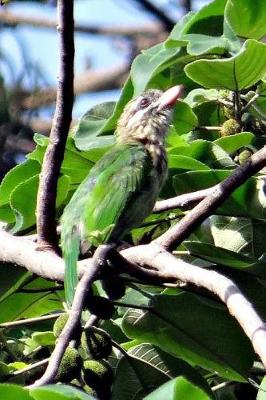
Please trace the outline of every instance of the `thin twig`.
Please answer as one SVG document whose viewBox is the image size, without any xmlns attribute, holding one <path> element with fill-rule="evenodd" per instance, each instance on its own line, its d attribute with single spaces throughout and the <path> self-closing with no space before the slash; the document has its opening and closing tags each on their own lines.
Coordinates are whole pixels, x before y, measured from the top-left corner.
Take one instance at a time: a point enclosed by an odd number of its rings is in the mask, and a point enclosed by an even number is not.
<svg viewBox="0 0 266 400">
<path fill-rule="evenodd" d="M 175 21 L 173 20 L 165 13 L 152 2 L 149 0 L 136 0 L 140 5 L 143 8 L 149 12 L 154 16 L 162 23 L 166 30 L 166 31 L 170 32 L 173 28 L 175 24 Z"/>
<path fill-rule="evenodd" d="M 74 30 L 73 7 L 73 0 L 58 0 L 58 25 L 60 52 L 60 70 L 58 80 L 58 85 L 56 107 L 50 138 L 50 142 L 46 151 L 42 167 L 37 202 L 37 222 L 38 244 L 40 249 L 44 248 L 49 248 L 53 250 L 57 250 L 57 244 L 56 223 L 55 219 L 56 213 L 56 203 L 57 183 L 64 154 L 65 145 L 71 121 L 74 95 L 73 94 L 74 60 Z"/>
<path fill-rule="evenodd" d="M 110 250 L 110 246 L 100 246 L 96 251 L 93 257 L 91 266 L 83 275 L 77 286 L 71 309 L 69 313 L 69 317 L 59 337 L 53 352 L 50 358 L 48 366 L 43 376 L 32 385 L 29 387 L 36 387 L 53 382 L 56 376 L 61 361 L 65 351 L 71 340 L 74 338 L 75 332 L 79 327 L 81 318 L 81 315 L 86 297 L 92 284 L 99 276 L 99 274 L 104 265 Z"/>
<path fill-rule="evenodd" d="M 12 372 L 11 376 L 18 376 L 24 374 L 37 368 L 45 365 L 49 362 L 49 358 L 45 358 L 47 359 L 44 359 L 28 366 L 22 369 Z"/>
<path fill-rule="evenodd" d="M 0 328 L 10 329 L 15 327 L 22 326 L 38 322 L 42 322 L 43 321 L 56 319 L 64 313 L 60 312 L 62 313 L 57 313 L 43 316 L 39 317 L 30 318 L 26 319 L 9 322 L 2 323 L 0 324 Z"/>
<path fill-rule="evenodd" d="M 213 191 L 187 214 L 178 223 L 173 226 L 166 232 L 155 240 L 154 242 L 171 251 L 177 247 L 207 218 L 230 196 L 233 191 L 243 184 L 246 180 L 266 166 L 266 145 L 263 148 L 251 156 L 245 164 L 236 168 L 232 174 L 226 179 L 214 187 Z"/>
<path fill-rule="evenodd" d="M 168 211 L 176 208 L 180 208 L 182 209 L 187 208 L 202 200 L 207 196 L 212 193 L 213 189 L 214 191 L 215 186 L 210 188 L 201 190 L 194 192 L 183 194 L 169 199 L 158 201 L 157 201 L 153 210 L 154 213 L 159 213 L 164 211 Z"/>
</svg>

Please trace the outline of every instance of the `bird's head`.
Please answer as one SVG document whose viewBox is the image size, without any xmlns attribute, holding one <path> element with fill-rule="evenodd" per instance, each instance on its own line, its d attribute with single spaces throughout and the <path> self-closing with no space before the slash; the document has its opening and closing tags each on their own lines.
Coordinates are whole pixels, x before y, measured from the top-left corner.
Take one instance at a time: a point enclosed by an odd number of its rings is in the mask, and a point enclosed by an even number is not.
<svg viewBox="0 0 266 400">
<path fill-rule="evenodd" d="M 117 134 L 118 142 L 127 143 L 147 141 L 156 142 L 163 142 L 171 121 L 172 111 L 173 107 L 177 100 L 181 97 L 183 89 L 182 86 L 175 86 L 164 92 L 160 90 L 154 89 L 146 91 L 136 98 L 130 101 L 126 106 L 118 122 L 117 129 Z"/>
</svg>

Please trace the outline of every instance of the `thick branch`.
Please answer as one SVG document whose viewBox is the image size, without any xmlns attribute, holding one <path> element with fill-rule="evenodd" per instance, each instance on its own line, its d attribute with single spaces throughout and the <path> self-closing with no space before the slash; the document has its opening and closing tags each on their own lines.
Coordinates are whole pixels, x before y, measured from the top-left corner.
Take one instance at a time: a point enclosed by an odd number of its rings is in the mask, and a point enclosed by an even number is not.
<svg viewBox="0 0 266 400">
<path fill-rule="evenodd" d="M 233 191 L 243 184 L 246 180 L 266 166 L 266 145 L 261 150 L 252 155 L 248 161 L 243 165 L 235 169 L 235 171 L 226 179 L 219 184 L 215 186 L 214 190 L 196 206 L 179 222 L 154 241 L 158 244 L 168 250 L 174 250 L 184 240 L 207 218 L 228 198 Z"/>
<path fill-rule="evenodd" d="M 48 247 L 56 249 L 57 241 L 55 215 L 57 184 L 61 165 L 64 155 L 64 150 L 71 121 L 74 95 L 73 96 L 74 39 L 73 0 L 59 0 L 58 5 L 58 12 L 59 24 L 58 29 L 59 33 L 60 53 L 60 70 L 59 74 L 56 107 L 50 138 L 50 142 L 46 151 L 42 167 L 37 202 L 37 228 L 39 247 Z"/>
<path fill-rule="evenodd" d="M 128 261 L 123 265 L 121 260 L 117 259 L 119 271 L 126 272 L 131 276 L 136 277 L 145 281 L 156 282 L 170 282 L 181 281 L 205 288 L 218 296 L 227 306 L 230 312 L 237 320 L 251 341 L 255 350 L 259 355 L 266 368 L 266 330 L 264 324 L 252 306 L 234 283 L 233 281 L 214 271 L 206 270 L 178 259 L 154 243 L 147 245 L 133 247 L 129 249 L 123 250 L 120 254 Z M 64 273 L 64 262 L 60 257 L 51 252 L 38 252 L 35 248 L 35 243 L 28 239 L 13 236 L 0 230 L 0 261 L 9 262 L 22 266 L 31 272 L 50 279 L 62 281 Z M 92 258 L 78 262 L 78 266 L 80 278 L 85 271 L 91 271 L 93 264 Z"/>
<path fill-rule="evenodd" d="M 95 92 L 112 89 L 120 88 L 126 79 L 130 67 L 126 64 L 125 64 L 107 68 L 100 70 L 89 70 L 75 77 L 74 82 L 74 92 L 76 95 L 89 92 Z M 24 92 L 18 98 L 16 106 L 18 109 L 29 110 L 45 106 L 52 103 L 56 100 L 57 88 L 55 87 L 50 87 L 48 88 L 39 90 L 34 93 Z"/>
<path fill-rule="evenodd" d="M 161 28 L 159 24 L 152 23 L 144 26 L 136 27 L 125 26 L 109 27 L 88 26 L 88 25 L 77 24 L 75 27 L 75 32 L 90 34 L 94 35 L 117 36 L 124 36 L 131 37 L 143 35 L 145 36 L 149 35 L 154 36 L 161 32 Z M 19 15 L 9 11 L 4 11 L 0 12 L 0 21 L 5 24 L 12 27 L 16 27 L 18 25 L 27 25 L 36 27 L 41 28 L 56 29 L 57 25 L 56 21 L 42 18 L 34 16 L 27 16 Z"/>
<path fill-rule="evenodd" d="M 171 198 L 165 200 L 157 201 L 153 210 L 154 213 L 160 213 L 160 212 L 172 210 L 176 208 L 187 208 L 198 202 L 202 200 L 207 196 L 212 193 L 215 187 L 205 189 L 194 192 L 184 194 Z"/>
<path fill-rule="evenodd" d="M 108 246 L 100 246 L 95 253 L 90 266 L 83 275 L 77 286 L 73 302 L 73 304 L 69 313 L 69 317 L 65 326 L 59 337 L 49 361 L 48 366 L 43 376 L 34 383 L 31 387 L 35 387 L 50 383 L 55 380 L 62 358 L 66 349 L 80 325 L 81 315 L 86 297 L 93 282 L 97 279 L 106 259 L 109 250 Z"/>
<path fill-rule="evenodd" d="M 159 20 L 164 26 L 166 30 L 166 31 L 170 32 L 173 28 L 175 24 L 174 20 L 173 20 L 165 13 L 159 8 L 149 0 L 134 0 L 137 1 L 142 8 L 149 12 Z"/>
</svg>

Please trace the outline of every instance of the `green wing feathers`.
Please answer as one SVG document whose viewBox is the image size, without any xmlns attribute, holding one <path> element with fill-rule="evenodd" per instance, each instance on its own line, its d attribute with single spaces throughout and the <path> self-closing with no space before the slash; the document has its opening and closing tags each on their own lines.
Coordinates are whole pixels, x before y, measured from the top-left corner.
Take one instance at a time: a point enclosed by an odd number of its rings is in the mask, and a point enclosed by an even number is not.
<svg viewBox="0 0 266 400">
<path fill-rule="evenodd" d="M 77 189 L 71 200 L 65 209 L 62 219 L 62 249 L 66 265 L 66 294 L 68 301 L 72 301 L 77 280 L 76 264 L 78 259 L 80 244 L 85 241 L 92 245 L 97 246 L 102 243 L 117 241 L 127 232 L 137 225 L 151 212 L 161 186 L 162 178 L 152 166 L 152 161 L 149 154 L 142 145 L 117 145 L 113 150 L 109 152 L 93 167 L 88 176 Z"/>
<path fill-rule="evenodd" d="M 68 306 L 71 306 L 74 296 L 76 287 L 78 282 L 77 263 L 79 255 L 80 245 L 80 238 L 77 232 L 73 233 L 68 232 L 70 233 L 62 234 L 61 244 L 63 252 L 63 256 L 65 261 L 65 274 L 64 279 L 65 295 L 66 301 Z"/>
</svg>

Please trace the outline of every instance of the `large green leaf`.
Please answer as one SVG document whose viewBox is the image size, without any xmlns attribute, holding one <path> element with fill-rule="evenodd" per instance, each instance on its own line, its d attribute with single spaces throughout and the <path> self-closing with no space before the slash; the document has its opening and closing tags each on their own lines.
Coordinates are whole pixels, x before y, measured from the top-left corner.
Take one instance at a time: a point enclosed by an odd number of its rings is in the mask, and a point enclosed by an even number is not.
<svg viewBox="0 0 266 400">
<path fill-rule="evenodd" d="M 208 261 L 214 264 L 231 268 L 239 269 L 259 277 L 266 278 L 266 267 L 265 262 L 257 260 L 256 258 L 246 256 L 242 254 L 223 248 L 214 245 L 209 243 L 200 242 L 192 241 L 186 241 L 184 244 L 185 248 L 189 250 L 191 253 L 193 255 Z"/>
<path fill-rule="evenodd" d="M 241 133 L 240 133 L 229 136 L 222 137 L 214 141 L 214 143 L 215 143 L 225 150 L 225 151 L 229 153 L 233 153 L 243 147 L 250 145 L 253 141 L 255 137 L 254 133 L 248 132 L 243 132 Z"/>
<path fill-rule="evenodd" d="M 133 400 L 131 399 L 141 400 L 148 393 L 169 379 L 168 375 L 159 370 L 151 365 L 149 365 L 145 362 L 136 358 L 128 356 L 121 358 L 117 366 L 115 378 L 112 390 L 112 400 L 120 399 L 127 400 Z"/>
<path fill-rule="evenodd" d="M 211 393 L 207 393 L 199 387 L 193 384 L 185 378 L 181 376 L 167 382 L 150 394 L 143 399 L 146 400 L 159 400 L 163 399 L 172 400 L 186 399 L 193 400 L 209 400 L 214 398 Z"/>
<path fill-rule="evenodd" d="M 227 59 L 205 60 L 204 59 L 193 61 L 185 67 L 185 72 L 189 78 L 207 88 L 223 88 L 233 90 L 249 88 L 260 80 L 265 75 L 266 71 L 265 59 L 266 57 L 266 45 L 250 38 L 244 44 L 240 52 L 233 57 Z"/>
<path fill-rule="evenodd" d="M 11 229 L 12 233 L 15 233 L 21 230 L 23 230 L 32 226 L 35 224 L 36 217 L 35 213 L 36 207 L 37 195 L 39 179 L 39 174 L 26 180 L 17 186 L 12 192 L 10 198 L 10 204 L 15 214 L 16 218 L 16 225 Z M 57 196 L 57 207 L 63 203 L 67 196 L 69 189 L 70 185 L 70 181 L 67 176 L 63 176 L 58 179 Z"/>
<path fill-rule="evenodd" d="M 134 90 L 135 97 L 145 90 L 150 80 L 156 75 L 163 70 L 167 68 L 171 65 L 176 63 L 178 59 L 179 48 L 165 48 L 163 44 L 159 44 L 149 49 L 142 52 L 144 53 L 137 56 L 134 61 L 131 68 L 131 77 Z"/>
<path fill-rule="evenodd" d="M 21 184 L 24 181 L 32 177 L 40 172 L 40 168 L 39 164 L 35 161 L 31 160 L 28 160 L 23 163 L 18 165 L 9 171 L 5 176 L 1 183 L 0 188 L 0 206 L 9 203 L 11 193 L 17 185 Z"/>
<path fill-rule="evenodd" d="M 235 165 L 230 156 L 220 147 L 218 145 L 206 140 L 199 139 L 192 142 L 189 147 L 179 146 L 169 149 L 168 156 L 171 164 L 172 156 L 183 156 L 190 157 L 206 165 L 211 168 L 233 168 Z M 207 169 L 206 167 L 202 169 Z"/>
<path fill-rule="evenodd" d="M 114 143 L 115 139 L 114 135 L 98 136 L 103 132 L 108 132 L 112 131 L 116 127 L 111 123 L 110 118 L 114 111 L 115 106 L 115 102 L 106 102 L 97 105 L 84 114 L 79 123 L 77 127 L 74 139 L 75 140 L 75 144 L 79 150 L 87 150 L 95 148 L 110 146 Z"/>
<path fill-rule="evenodd" d="M 264 182 L 263 177 L 251 177 L 231 194 L 229 198 L 224 202 L 222 206 L 218 208 L 217 213 L 230 216 L 234 216 L 247 217 L 259 219 L 265 219 L 266 213 L 266 198 L 264 194 Z M 211 187 L 227 178 L 231 173 L 230 171 L 222 170 L 213 170 L 209 171 L 191 171 L 175 175 L 173 179 L 173 185 L 177 194 L 187 193 Z"/>
<path fill-rule="evenodd" d="M 182 23 L 177 23 L 170 34 L 166 45 L 173 45 L 170 41 L 179 41 L 184 34 L 198 33 L 208 35 L 219 36 L 222 34 L 223 26 L 223 14 L 226 0 L 214 0 L 200 9 L 198 12 L 190 13 L 187 16 L 183 17 Z"/>
<path fill-rule="evenodd" d="M 0 322 L 14 321 L 15 320 L 25 318 L 38 317 L 53 311 L 57 311 L 62 308 L 59 294 L 55 294 L 49 291 L 49 287 L 52 291 L 55 285 L 54 282 L 49 282 L 41 278 L 33 282 L 31 286 L 27 286 L 27 288 L 34 288 L 37 292 L 27 293 L 17 293 L 11 290 L 2 297 L 0 303 Z M 38 288 L 46 288 L 47 292 L 41 293 L 43 292 L 37 293 Z"/>
<path fill-rule="evenodd" d="M 178 135 L 182 135 L 189 132 L 195 128 L 198 124 L 197 116 L 195 114 L 188 104 L 182 101 L 178 101 L 174 109 L 173 118 L 173 124 Z"/>
<path fill-rule="evenodd" d="M 228 0 L 225 9 L 225 17 L 231 26 L 234 31 L 237 35 L 242 37 L 247 38 L 259 39 L 266 35 L 266 9 L 264 0 L 243 0 Z"/>
<path fill-rule="evenodd" d="M 198 88 L 191 91 L 187 94 L 183 101 L 187 103 L 192 108 L 206 102 L 214 101 L 215 102 L 222 98 L 221 94 L 218 90 L 214 89 L 211 89 L 207 90 L 202 88 Z"/>
<path fill-rule="evenodd" d="M 11 384 L 3 383 L 1 384 L 0 385 L 0 397 L 4 400 L 15 400 L 19 399 L 20 400 L 32 400 L 32 398 L 29 393 L 29 390 L 25 388 L 25 389 L 19 386 Z"/>
<path fill-rule="evenodd" d="M 91 400 L 95 399 L 96 400 L 94 396 L 89 395 L 82 391 L 72 386 L 60 384 L 61 385 L 48 385 L 40 387 L 30 389 L 31 399 L 38 400 Z"/>
<path fill-rule="evenodd" d="M 123 319 L 122 327 L 127 336 L 145 341 L 155 344 L 165 351 L 182 358 L 187 361 L 211 370 L 213 369 L 226 378 L 240 381 L 244 380 L 253 361 L 253 352 L 250 344 L 237 323 L 229 314 L 226 310 L 215 307 L 211 307 L 193 295 L 185 293 L 177 295 L 160 295 L 154 296 L 149 305 L 152 307 L 152 311 L 130 310 L 126 313 Z"/>
</svg>

